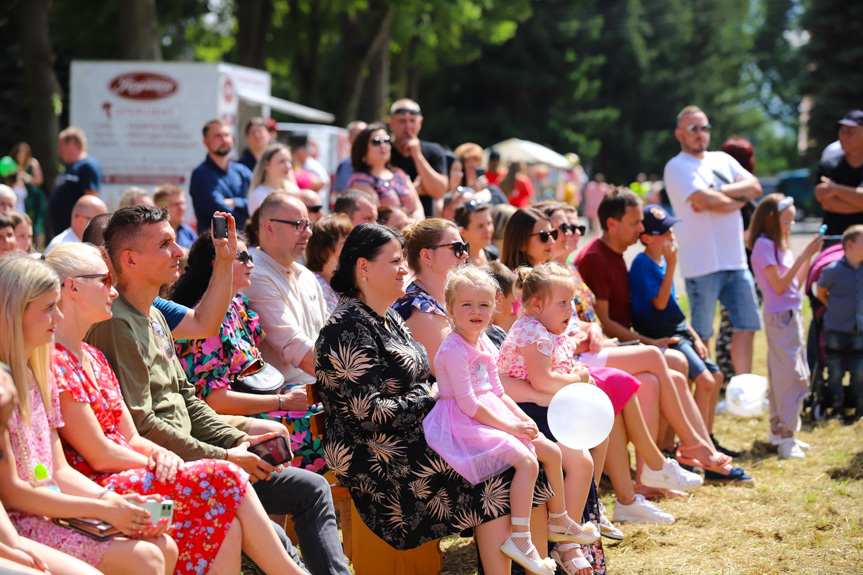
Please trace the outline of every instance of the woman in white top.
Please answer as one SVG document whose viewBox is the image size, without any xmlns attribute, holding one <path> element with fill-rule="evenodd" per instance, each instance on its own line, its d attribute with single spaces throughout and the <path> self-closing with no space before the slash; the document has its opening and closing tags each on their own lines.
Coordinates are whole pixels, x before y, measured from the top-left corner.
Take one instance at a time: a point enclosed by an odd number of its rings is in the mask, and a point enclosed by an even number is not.
<svg viewBox="0 0 863 575">
<path fill-rule="evenodd" d="M 294 176 L 291 150 L 282 144 L 275 144 L 270 146 L 264 151 L 255 168 L 248 192 L 248 211 L 250 215 L 254 213 L 268 195 L 274 191 L 285 191 L 300 192 Z"/>
</svg>

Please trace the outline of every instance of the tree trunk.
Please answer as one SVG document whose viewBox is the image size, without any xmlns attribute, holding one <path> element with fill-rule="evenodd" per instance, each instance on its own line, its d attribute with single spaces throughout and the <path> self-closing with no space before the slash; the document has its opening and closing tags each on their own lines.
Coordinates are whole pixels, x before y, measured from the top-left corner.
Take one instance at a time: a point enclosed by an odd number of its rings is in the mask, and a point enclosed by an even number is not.
<svg viewBox="0 0 863 575">
<path fill-rule="evenodd" d="M 317 1 L 309 3 L 309 15 L 303 15 L 300 6 L 299 0 L 289 0 L 289 17 L 294 26 L 303 26 L 306 40 L 298 46 L 294 60 L 297 73 L 296 77 L 299 79 L 300 101 L 305 104 L 314 107 L 320 107 L 320 81 L 319 70 L 320 48 L 324 22 L 333 12 L 327 2 Z"/>
<path fill-rule="evenodd" d="M 391 4 L 382 0 L 370 0 L 368 11 L 353 17 L 346 13 L 342 17 L 342 44 L 343 48 L 342 69 L 339 79 L 339 92 L 341 96 L 336 112 L 336 125 L 345 125 L 356 118 L 360 102 L 362 81 L 374 53 L 388 34 L 389 27 L 395 10 Z"/>
<path fill-rule="evenodd" d="M 120 58 L 127 60 L 138 60 L 161 61 L 162 59 L 158 20 L 155 0 L 123 0 L 119 3 L 118 12 L 118 31 L 120 35 Z"/>
<path fill-rule="evenodd" d="M 390 34 L 388 28 L 380 45 L 373 55 L 369 67 L 368 74 L 365 80 L 358 119 L 366 120 L 370 122 L 384 119 L 386 115 L 386 102 L 389 94 L 390 74 Z"/>
<path fill-rule="evenodd" d="M 51 45 L 49 23 L 49 11 L 52 0 L 27 0 L 19 3 L 19 40 L 24 76 L 24 82 L 29 111 L 29 125 L 30 143 L 34 156 L 40 161 L 44 174 L 44 189 L 50 194 L 58 168 L 57 138 L 59 131 L 59 120 L 53 104 L 61 100 L 61 90 L 53 69 L 55 57 Z"/>
<path fill-rule="evenodd" d="M 241 0 L 236 3 L 236 11 L 238 26 L 237 41 L 237 63 L 241 65 L 264 70 L 266 66 L 266 39 L 271 29 L 272 20 L 274 9 L 272 0 Z"/>
</svg>

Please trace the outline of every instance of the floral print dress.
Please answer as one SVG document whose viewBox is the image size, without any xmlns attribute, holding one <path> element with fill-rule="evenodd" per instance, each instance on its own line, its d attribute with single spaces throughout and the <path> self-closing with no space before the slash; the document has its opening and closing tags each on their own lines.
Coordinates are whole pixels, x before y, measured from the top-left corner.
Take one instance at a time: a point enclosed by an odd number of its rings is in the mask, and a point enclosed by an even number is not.
<svg viewBox="0 0 863 575">
<path fill-rule="evenodd" d="M 207 573 L 232 522 L 248 486 L 248 475 L 241 468 L 227 461 L 204 459 L 182 464 L 174 481 L 170 483 L 158 482 L 150 470 L 143 468 L 131 469 L 117 473 L 100 473 L 94 470 L 72 446 L 63 441 L 64 453 L 71 466 L 95 482 L 119 493 L 159 494 L 174 501 L 174 530 L 170 533 L 180 549 L 175 573 L 200 575 Z M 57 344 L 53 356 L 52 368 L 60 393 L 68 392 L 75 401 L 89 405 L 107 438 L 120 446 L 131 448 L 119 428 L 123 410 L 123 401 L 118 382 L 105 356 L 97 349 L 85 343 L 83 347 L 97 381 L 91 381 L 77 358 L 61 345 Z"/>
<path fill-rule="evenodd" d="M 474 486 L 460 476 L 429 447 L 424 438 L 422 422 L 436 402 L 429 394 L 429 359 L 423 346 L 415 341 L 400 316 L 390 308 L 383 318 L 359 300 L 344 297 L 322 330 L 315 347 L 315 372 L 325 415 L 324 456 L 330 469 L 349 490 L 362 520 L 376 534 L 397 549 L 411 549 L 431 540 L 469 528 L 509 513 L 509 490 L 513 473 L 512 469 Z M 534 502 L 543 503 L 551 494 L 542 475 L 534 492 Z"/>
<path fill-rule="evenodd" d="M 28 483 L 35 483 L 34 470 L 35 466 L 40 463 L 46 467 L 50 476 L 54 475 L 51 444 L 51 431 L 64 425 L 60 411 L 59 395 L 52 381 L 50 393 L 52 405 L 50 411 L 46 411 L 41 394 L 36 386 L 32 386 L 29 393 L 30 423 L 24 422 L 17 407 L 13 412 L 7 428 L 19 478 Z M 99 564 L 110 546 L 111 542 L 98 542 L 86 536 L 51 522 L 48 518 L 15 511 L 13 502 L 7 501 L 8 515 L 18 534 L 68 554 L 94 566 Z"/>
<path fill-rule="evenodd" d="M 233 297 L 220 330 L 220 334 L 206 339 L 176 340 L 175 345 L 178 358 L 189 382 L 194 385 L 198 397 L 205 400 L 213 390 L 230 387 L 231 378 L 241 373 L 246 365 L 252 361 L 261 359 L 261 353 L 258 347 L 265 337 L 257 314 L 250 309 L 247 297 L 241 293 Z M 309 427 L 310 416 L 320 411 L 320 406 L 304 411 L 276 411 L 254 415 L 252 417 L 282 422 L 290 430 L 291 446 L 294 457 L 289 465 L 315 472 L 323 472 L 325 465 L 321 450 L 321 438 L 313 435 Z M 278 392 L 283 393 L 295 389 L 298 385 L 287 385 Z"/>
</svg>

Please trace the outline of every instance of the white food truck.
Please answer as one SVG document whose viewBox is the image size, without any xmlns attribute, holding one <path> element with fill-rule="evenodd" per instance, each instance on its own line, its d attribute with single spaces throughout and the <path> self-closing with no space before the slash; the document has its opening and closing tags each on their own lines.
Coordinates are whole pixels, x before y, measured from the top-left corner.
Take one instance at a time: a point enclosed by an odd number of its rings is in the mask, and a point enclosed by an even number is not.
<svg viewBox="0 0 863 575">
<path fill-rule="evenodd" d="M 207 121 L 220 118 L 228 123 L 235 135 L 235 159 L 245 147 L 243 129 L 248 119 L 254 116 L 268 117 L 275 110 L 314 124 L 290 124 L 292 130 L 308 134 L 311 149 L 332 175 L 339 161 L 349 156 L 347 130 L 319 124 L 334 122 L 332 114 L 271 96 L 271 75 L 264 71 L 222 63 L 117 61 L 74 61 L 71 66 L 70 123 L 83 129 L 87 137 L 89 154 L 98 160 L 103 170 L 102 196 L 111 211 L 115 209 L 122 190 L 134 184 L 150 191 L 158 184 L 170 182 L 186 190 L 192 170 L 205 159 L 206 151 L 202 142 L 202 128 Z"/>
</svg>

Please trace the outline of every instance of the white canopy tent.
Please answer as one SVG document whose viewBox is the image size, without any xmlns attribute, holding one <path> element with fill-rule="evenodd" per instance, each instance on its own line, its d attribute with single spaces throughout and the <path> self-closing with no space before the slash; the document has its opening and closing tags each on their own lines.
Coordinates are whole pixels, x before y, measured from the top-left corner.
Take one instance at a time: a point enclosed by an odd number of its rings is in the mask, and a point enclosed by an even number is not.
<svg viewBox="0 0 863 575">
<path fill-rule="evenodd" d="M 563 169 L 569 169 L 573 167 L 572 163 L 565 157 L 551 149 L 534 142 L 514 138 L 510 138 L 494 145 L 484 150 L 484 158 L 487 162 L 490 151 L 493 149 L 499 153 L 502 162 L 506 163 L 516 161 L 528 164 L 545 164 L 552 167 Z"/>
</svg>

